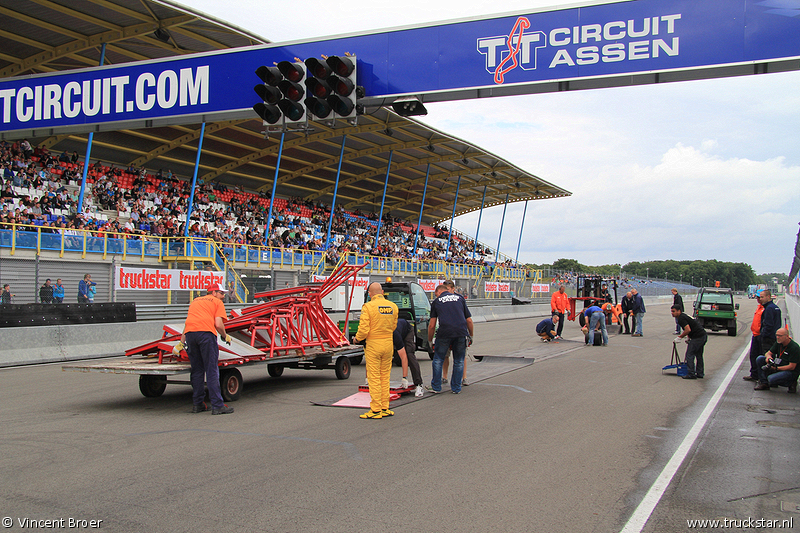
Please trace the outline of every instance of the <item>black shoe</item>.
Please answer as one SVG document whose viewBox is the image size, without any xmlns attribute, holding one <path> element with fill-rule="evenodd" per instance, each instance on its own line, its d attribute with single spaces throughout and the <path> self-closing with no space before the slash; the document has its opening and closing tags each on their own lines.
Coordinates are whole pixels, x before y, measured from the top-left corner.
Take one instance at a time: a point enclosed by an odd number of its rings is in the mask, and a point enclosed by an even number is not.
<svg viewBox="0 0 800 533">
<path fill-rule="evenodd" d="M 216 409 L 212 409 L 212 415 L 229 414 L 233 413 L 235 408 L 224 405 L 222 408 Z"/>
<path fill-rule="evenodd" d="M 797 392 L 797 382 L 794 382 L 788 386 L 788 390 L 787 392 L 791 394 L 796 394 Z"/>
<path fill-rule="evenodd" d="M 754 388 L 754 390 L 770 390 L 770 385 L 767 383 L 758 383 Z"/>
<path fill-rule="evenodd" d="M 696 377 L 699 379 L 703 379 L 704 377 L 704 375 L 697 375 Z"/>
<path fill-rule="evenodd" d="M 684 376 L 681 377 L 684 379 L 686 379 L 693 380 L 698 378 L 699 377 L 694 374 L 688 374 Z"/>
<path fill-rule="evenodd" d="M 207 405 L 204 402 L 203 404 L 198 405 L 194 405 L 193 404 L 192 413 L 199 413 L 204 412 L 209 410 Z"/>
</svg>

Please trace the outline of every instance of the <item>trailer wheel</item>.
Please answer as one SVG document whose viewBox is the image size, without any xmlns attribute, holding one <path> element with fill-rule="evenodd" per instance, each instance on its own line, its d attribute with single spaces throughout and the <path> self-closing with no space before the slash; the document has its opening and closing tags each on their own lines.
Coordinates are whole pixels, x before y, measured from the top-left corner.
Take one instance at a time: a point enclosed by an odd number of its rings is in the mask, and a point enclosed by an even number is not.
<svg viewBox="0 0 800 533">
<path fill-rule="evenodd" d="M 335 368 L 335 373 L 337 378 L 341 380 L 348 379 L 350 376 L 351 368 L 351 364 L 350 359 L 346 356 L 342 356 L 336 359 Z"/>
<path fill-rule="evenodd" d="M 269 376 L 276 378 L 281 376 L 282 375 L 284 370 L 284 366 L 282 365 L 269 365 L 268 364 L 267 369 Z"/>
<path fill-rule="evenodd" d="M 235 401 L 239 399 L 242 386 L 242 377 L 240 371 L 235 368 L 229 368 L 220 371 L 220 384 L 222 397 L 226 401 Z"/>
<path fill-rule="evenodd" d="M 731 327 L 727 328 L 727 332 L 728 336 L 730 336 L 735 337 L 737 333 L 737 330 L 736 326 Z"/>
<path fill-rule="evenodd" d="M 362 362 L 363 358 L 362 354 L 357 356 L 351 357 L 350 358 L 351 365 L 356 366 L 360 365 Z"/>
<path fill-rule="evenodd" d="M 167 385 L 167 376 L 149 375 L 140 375 L 139 380 L 139 387 L 142 394 L 146 397 L 160 397 L 164 392 Z"/>
</svg>

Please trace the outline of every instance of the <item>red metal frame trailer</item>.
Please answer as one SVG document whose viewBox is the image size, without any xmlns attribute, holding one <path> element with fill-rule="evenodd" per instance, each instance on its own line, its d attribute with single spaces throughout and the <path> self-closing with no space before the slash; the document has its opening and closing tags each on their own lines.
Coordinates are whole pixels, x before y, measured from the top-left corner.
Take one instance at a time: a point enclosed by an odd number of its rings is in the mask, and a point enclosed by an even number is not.
<svg viewBox="0 0 800 533">
<path fill-rule="evenodd" d="M 220 341 L 219 361 L 222 396 L 228 402 L 239 398 L 242 385 L 242 375 L 236 367 L 261 363 L 266 364 L 270 376 L 279 377 L 285 368 L 322 369 L 334 368 L 338 379 L 350 378 L 351 358 L 359 362 L 363 356 L 363 346 L 351 345 L 345 333 L 339 329 L 323 310 L 321 300 L 342 283 L 354 278 L 366 264 L 358 265 L 340 264 L 324 282 L 258 293 L 253 296 L 267 301 L 232 311 L 225 324 L 226 330 L 231 337 L 230 345 Z M 183 324 L 166 324 L 161 338 L 126 351 L 127 359 L 62 365 L 62 370 L 140 375 L 139 386 L 143 396 L 156 397 L 163 393 L 168 383 L 190 384 L 188 381 L 169 380 L 169 376 L 188 373 L 191 367 L 185 349 L 172 353 L 181 338 Z"/>
</svg>

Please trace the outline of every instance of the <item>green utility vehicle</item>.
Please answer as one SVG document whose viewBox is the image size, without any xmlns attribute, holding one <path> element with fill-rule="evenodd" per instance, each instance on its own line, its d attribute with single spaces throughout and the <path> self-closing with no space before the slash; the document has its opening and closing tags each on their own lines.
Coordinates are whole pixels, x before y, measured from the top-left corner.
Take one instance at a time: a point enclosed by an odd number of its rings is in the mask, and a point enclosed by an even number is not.
<svg viewBox="0 0 800 533">
<path fill-rule="evenodd" d="M 430 318 L 430 300 L 421 286 L 414 282 L 387 282 L 381 284 L 384 291 L 385 298 L 398 306 L 399 318 L 405 318 L 414 327 L 417 349 L 428 353 L 429 357 L 433 359 L 433 351 L 428 341 L 427 331 Z M 358 316 L 350 319 L 348 334 L 348 339 L 352 341 L 358 329 Z M 339 321 L 340 330 L 344 325 L 344 321 Z M 355 364 L 360 364 L 360 361 L 350 360 Z M 369 297 L 365 295 L 365 302 Z"/>
<path fill-rule="evenodd" d="M 739 308 L 739 304 L 734 304 L 732 290 L 728 288 L 708 288 L 701 288 L 694 303 L 694 318 L 704 329 L 714 331 L 727 330 L 728 336 L 736 336 L 737 332 L 736 312 Z"/>
</svg>

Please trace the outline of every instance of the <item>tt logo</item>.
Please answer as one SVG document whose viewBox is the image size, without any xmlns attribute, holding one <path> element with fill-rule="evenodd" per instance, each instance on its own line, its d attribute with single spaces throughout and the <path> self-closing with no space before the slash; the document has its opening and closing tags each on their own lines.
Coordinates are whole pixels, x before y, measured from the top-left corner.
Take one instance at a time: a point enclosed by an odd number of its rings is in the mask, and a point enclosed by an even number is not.
<svg viewBox="0 0 800 533">
<path fill-rule="evenodd" d="M 518 67 L 524 70 L 536 70 L 537 50 L 546 46 L 546 35 L 541 31 L 527 32 L 530 28 L 530 23 L 527 17 L 519 17 L 511 31 L 508 35 L 502 36 L 485 37 L 477 39 L 477 50 L 485 56 L 486 71 L 494 75 L 494 83 L 503 84 L 505 80 L 505 74 Z"/>
</svg>

